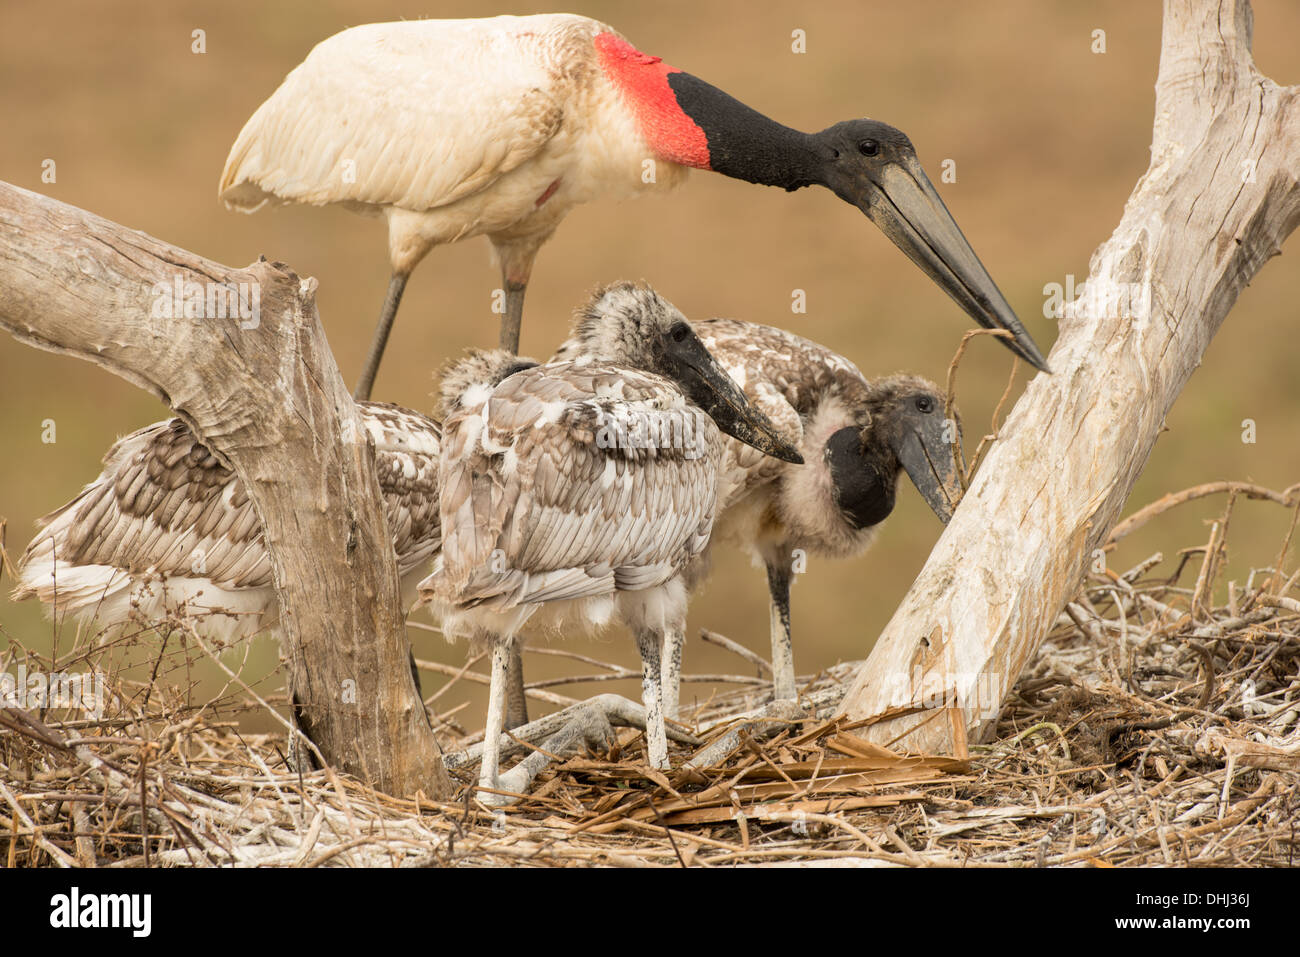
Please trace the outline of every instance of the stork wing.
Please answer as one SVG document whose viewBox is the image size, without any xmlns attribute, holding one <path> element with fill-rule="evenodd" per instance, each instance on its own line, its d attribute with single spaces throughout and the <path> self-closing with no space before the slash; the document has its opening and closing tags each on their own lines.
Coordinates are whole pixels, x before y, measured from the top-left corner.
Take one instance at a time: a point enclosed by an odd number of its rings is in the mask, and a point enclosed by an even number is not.
<svg viewBox="0 0 1300 957">
<path fill-rule="evenodd" d="M 557 133 L 563 119 L 566 89 L 582 75 L 582 39 L 588 52 L 594 21 L 559 15 L 541 18 L 500 17 L 482 20 L 434 20 L 371 24 L 346 30 L 319 43 L 251 117 L 231 148 L 218 191 L 229 207 L 251 212 L 269 201 L 393 206 L 420 211 L 447 205 L 481 190 L 534 155 Z"/>
<path fill-rule="evenodd" d="M 180 418 L 153 424 L 118 441 L 106 455 L 103 473 L 70 502 L 42 520 L 42 528 L 21 558 L 22 580 L 14 598 L 37 597 L 73 609 L 100 601 L 102 588 L 84 595 L 69 590 L 75 567 L 95 566 L 118 570 L 133 578 L 151 575 L 207 579 L 225 588 L 254 588 L 272 584 L 272 572 L 256 513 L 239 479 L 217 459 Z M 376 441 L 376 466 L 401 574 L 405 574 L 430 557 L 439 545 L 437 470 L 441 433 L 437 423 L 415 413 L 376 403 L 362 403 L 362 422 Z"/>
<path fill-rule="evenodd" d="M 413 411 L 385 403 L 358 402 L 363 423 L 375 442 L 375 465 L 400 578 L 425 566 L 441 548 L 441 534 L 438 477 L 442 431 L 438 422 Z"/>
<path fill-rule="evenodd" d="M 517 374 L 501 385 L 486 404 L 448 420 L 442 476 L 444 545 L 442 569 L 420 587 L 426 595 L 466 607 L 488 602 L 501 607 L 586 597 L 651 587 L 666 581 L 706 546 L 716 503 L 717 429 L 703 412 L 684 403 L 679 392 L 663 379 L 629 370 L 560 363 Z M 668 430 L 643 442 L 633 430 L 648 422 L 668 423 Z M 671 429 L 681 428 L 675 443 Z M 630 426 L 620 432 L 619 419 Z"/>
<path fill-rule="evenodd" d="M 808 342 L 779 329 L 727 319 L 715 319 L 694 323 L 705 346 L 744 391 L 748 399 L 797 445 L 802 441 L 803 431 L 799 390 L 803 385 L 798 359 L 802 355 L 794 346 Z M 744 498 L 750 491 L 772 480 L 786 467 L 784 463 L 728 436 L 724 436 L 724 454 L 720 471 L 719 492 L 720 511 Z"/>
</svg>

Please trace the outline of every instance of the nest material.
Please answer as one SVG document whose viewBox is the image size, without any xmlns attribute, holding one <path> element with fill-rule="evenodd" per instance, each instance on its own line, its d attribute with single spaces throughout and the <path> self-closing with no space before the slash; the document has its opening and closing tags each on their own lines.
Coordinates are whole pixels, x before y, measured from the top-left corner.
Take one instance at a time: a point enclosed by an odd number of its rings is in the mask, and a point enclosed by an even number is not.
<svg viewBox="0 0 1300 957">
<path fill-rule="evenodd" d="M 1165 578 L 1154 573 L 1167 563 L 1155 555 L 1127 573 L 1091 575 L 1004 703 L 990 744 L 972 746 L 969 759 L 899 755 L 868 743 L 841 721 L 812 717 L 796 723 L 720 723 L 708 737 L 734 732 L 718 767 L 659 772 L 646 767 L 641 732 L 621 730 L 610 753 L 571 758 L 543 774 L 530 797 L 507 810 L 487 811 L 472 801 L 473 767 L 459 772 L 462 798 L 453 803 L 395 799 L 329 770 L 300 775 L 289 769 L 284 734 L 240 735 L 237 718 L 243 709 L 271 713 L 273 703 L 233 675 L 222 693 L 198 706 L 174 684 L 201 653 L 191 641 L 159 653 L 148 681 L 112 681 L 111 704 L 104 718 L 0 709 L 0 860 L 8 866 L 340 866 L 344 865 L 715 866 L 740 864 L 918 866 L 1292 865 L 1300 856 L 1300 605 L 1287 595 L 1296 583 L 1271 570 L 1229 590 L 1226 605 L 1212 604 L 1234 492 L 1229 507 L 1204 548 L 1186 550 Z M 739 691 L 707 705 L 687 723 L 718 722 L 763 700 L 749 678 Z M 838 665 L 807 685 L 804 696 L 831 710 L 856 662 Z M 120 643 L 82 648 L 77 660 L 110 666 L 121 657 Z M 434 715 L 448 751 L 468 743 Z M 1138 513 L 1146 521 L 1164 509 L 1153 506 Z M 14 646 L 0 666 L 13 672 Z"/>
</svg>

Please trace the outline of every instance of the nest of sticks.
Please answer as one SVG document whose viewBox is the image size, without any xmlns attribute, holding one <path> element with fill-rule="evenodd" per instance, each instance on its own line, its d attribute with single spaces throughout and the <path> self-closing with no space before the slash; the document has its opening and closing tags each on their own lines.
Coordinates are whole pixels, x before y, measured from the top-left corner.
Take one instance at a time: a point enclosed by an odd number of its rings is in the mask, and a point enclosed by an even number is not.
<svg viewBox="0 0 1300 957">
<path fill-rule="evenodd" d="M 858 727 L 830 717 L 857 662 L 844 663 L 808 680 L 802 692 L 809 711 L 798 720 L 756 720 L 744 714 L 763 701 L 763 682 L 744 677 L 736 690 L 684 716 L 712 745 L 714 758 L 699 770 L 682 765 L 692 749 L 675 748 L 673 772 L 647 768 L 641 731 L 620 728 L 609 751 L 561 760 L 541 775 L 530 797 L 506 809 L 490 811 L 473 801 L 474 765 L 453 772 L 461 795 L 451 803 L 393 798 L 328 769 L 304 774 L 291 770 L 284 733 L 240 733 L 251 710 L 284 722 L 282 700 L 243 681 L 239 669 L 220 659 L 225 686 L 198 703 L 185 677 L 211 651 L 196 641 L 160 641 L 154 629 L 83 646 L 58 658 L 59 669 L 94 667 L 109 674 L 108 706 L 99 718 L 57 709 L 0 709 L 0 861 L 9 866 L 715 866 L 749 864 L 820 866 L 1291 865 L 1300 852 L 1300 603 L 1289 596 L 1299 576 L 1280 573 L 1296 522 L 1298 489 L 1278 493 L 1239 484 L 1218 483 L 1163 498 L 1117 527 L 1112 543 L 1182 501 L 1227 492 L 1227 507 L 1205 544 L 1167 560 L 1156 554 L 1126 572 L 1090 574 L 1004 703 L 989 743 L 971 745 L 969 758 L 898 754 L 863 740 Z M 1272 499 L 1293 509 L 1280 556 L 1218 602 L 1232 507 L 1245 496 Z M 133 643 L 153 656 L 145 678 L 114 677 Z M 11 641 L 0 667 L 12 673 L 16 663 L 55 670 Z M 471 742 L 435 711 L 430 715 L 448 752 Z M 600 679 L 621 670 L 590 658 Z M 185 637 L 185 621 L 163 629 Z M 750 665 L 766 663 L 735 646 Z"/>
</svg>

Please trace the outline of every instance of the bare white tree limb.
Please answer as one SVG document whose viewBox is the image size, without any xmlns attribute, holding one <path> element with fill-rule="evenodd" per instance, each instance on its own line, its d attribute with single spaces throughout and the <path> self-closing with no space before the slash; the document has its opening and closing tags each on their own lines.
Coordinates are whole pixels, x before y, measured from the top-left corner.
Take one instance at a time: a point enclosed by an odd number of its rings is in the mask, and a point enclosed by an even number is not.
<svg viewBox="0 0 1300 957">
<path fill-rule="evenodd" d="M 1036 376 L 1013 410 L 978 475 L 922 571 L 855 678 L 841 707 L 846 717 L 876 722 L 861 731 L 873 741 L 921 751 L 956 753 L 990 731 L 1004 697 L 1068 600 L 1075 594 L 1094 549 L 1100 549 L 1144 466 L 1167 414 L 1242 289 L 1300 222 L 1300 88 L 1279 86 L 1257 72 L 1250 53 L 1252 17 L 1248 0 L 1166 0 L 1150 167 L 1132 192 L 1117 230 L 1093 255 L 1085 294 L 1067 309 L 1049 361 L 1056 374 Z M 1149 313 L 1140 306 L 1149 291 Z"/>
</svg>

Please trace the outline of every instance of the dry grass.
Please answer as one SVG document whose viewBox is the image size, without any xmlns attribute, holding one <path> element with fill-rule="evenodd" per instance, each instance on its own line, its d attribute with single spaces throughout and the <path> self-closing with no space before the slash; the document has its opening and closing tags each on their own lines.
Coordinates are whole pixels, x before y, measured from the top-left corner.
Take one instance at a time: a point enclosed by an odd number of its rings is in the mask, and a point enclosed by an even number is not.
<svg viewBox="0 0 1300 957">
<path fill-rule="evenodd" d="M 1225 588 L 1218 579 L 1235 502 L 1252 489 L 1224 484 L 1174 496 L 1139 512 L 1120 533 L 1200 494 L 1228 493 L 1228 504 L 1205 546 L 1147 560 L 1128 572 L 1092 574 L 1005 702 L 991 743 L 973 746 L 970 760 L 894 754 L 864 742 L 852 726 L 826 719 L 855 663 L 842 664 L 809 682 L 804 697 L 818 705 L 803 722 L 746 722 L 719 766 L 700 771 L 683 767 L 686 751 L 678 747 L 671 773 L 646 768 L 640 732 L 622 729 L 610 753 L 572 758 L 542 776 L 532 796 L 506 811 L 488 812 L 468 799 L 474 767 L 458 772 L 462 798 L 453 804 L 394 799 L 327 770 L 299 776 L 284 761 L 285 734 L 240 735 L 238 718 L 250 709 L 266 714 L 282 703 L 234 679 L 199 705 L 185 679 L 204 652 L 192 641 L 169 641 L 164 652 L 144 633 L 64 655 L 59 665 L 112 669 L 126 660 L 125 644 L 148 644 L 154 659 L 144 679 L 110 681 L 110 702 L 103 719 L 74 718 L 71 712 L 0 710 L 0 860 L 9 866 L 363 865 L 714 866 L 745 864 L 956 866 L 1286 865 L 1295 863 L 1300 839 L 1300 603 L 1289 596 L 1296 580 L 1267 568 Z M 700 724 L 738 713 L 760 699 L 754 679 L 737 676 L 740 689 L 689 716 Z M 449 751 L 473 740 L 442 714 L 439 735 Z M 1261 496 L 1294 507 L 1280 554 L 1285 557 L 1295 525 L 1295 490 Z M 714 740 L 729 728 L 725 722 L 706 734 Z M 0 664 L 12 674 L 15 648 Z M 617 669 L 586 658 L 603 675 Z"/>
</svg>

